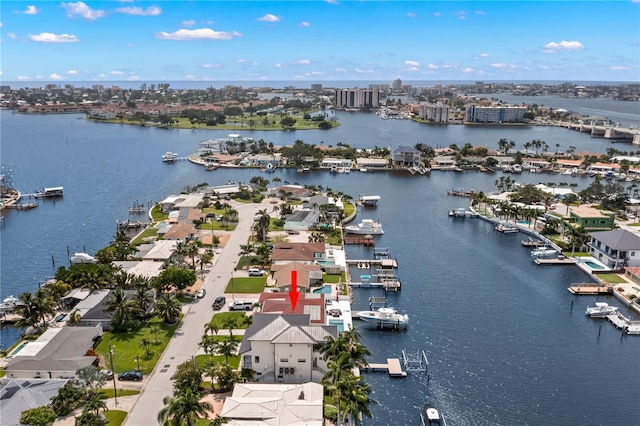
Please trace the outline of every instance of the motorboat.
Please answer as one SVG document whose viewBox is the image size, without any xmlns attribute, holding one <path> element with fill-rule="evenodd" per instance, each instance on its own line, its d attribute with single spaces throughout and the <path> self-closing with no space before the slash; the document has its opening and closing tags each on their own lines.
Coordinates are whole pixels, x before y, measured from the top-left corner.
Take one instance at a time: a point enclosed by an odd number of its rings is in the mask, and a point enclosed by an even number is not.
<svg viewBox="0 0 640 426">
<path fill-rule="evenodd" d="M 539 246 L 531 251 L 531 257 L 538 258 L 543 258 L 550 257 L 554 256 L 558 254 L 558 251 L 548 246 Z"/>
<path fill-rule="evenodd" d="M 1 301 L 3 302 L 0 302 L 0 312 L 10 312 L 20 303 L 18 298 L 17 298 L 12 295 L 11 295 L 6 298 Z"/>
<path fill-rule="evenodd" d="M 428 426 L 445 425 L 444 420 L 440 413 L 435 406 L 430 404 L 426 404 L 423 408 L 420 414 L 421 420 L 421 426 Z"/>
<path fill-rule="evenodd" d="M 162 156 L 162 161 L 165 162 L 174 162 L 178 158 L 178 154 L 174 152 L 166 151 Z"/>
<path fill-rule="evenodd" d="M 518 164 L 514 164 L 511 168 L 511 172 L 517 174 L 522 172 L 522 167 Z"/>
<path fill-rule="evenodd" d="M 359 197 L 359 201 L 363 206 L 368 207 L 376 207 L 378 201 L 382 198 L 378 195 L 362 195 Z"/>
<path fill-rule="evenodd" d="M 509 223 L 505 222 L 501 222 L 503 223 L 500 223 L 495 226 L 495 230 L 502 233 L 515 233 L 519 232 L 519 231 L 516 225 Z"/>
<path fill-rule="evenodd" d="M 386 307 L 382 307 L 373 311 L 362 311 L 355 313 L 359 318 L 367 322 L 374 323 L 380 328 L 390 327 L 395 328 L 406 328 L 409 321 L 408 315 L 398 314 L 395 308 Z"/>
<path fill-rule="evenodd" d="M 74 253 L 74 255 L 70 257 L 71 264 L 84 264 L 97 263 L 97 259 L 94 257 L 86 253 Z"/>
<path fill-rule="evenodd" d="M 596 302 L 594 306 L 587 308 L 585 314 L 592 318 L 604 318 L 608 315 L 613 313 L 619 309 L 613 306 L 609 306 L 608 303 L 602 302 Z"/>
<path fill-rule="evenodd" d="M 344 229 L 346 233 L 366 235 L 382 235 L 384 232 L 380 223 L 372 219 L 363 219 L 359 224 L 346 226 L 345 225 Z"/>
<path fill-rule="evenodd" d="M 61 185 L 60 187 L 56 187 L 44 188 L 40 191 L 36 191 L 34 195 L 35 198 L 49 198 L 62 197 L 63 195 L 63 188 Z"/>
</svg>

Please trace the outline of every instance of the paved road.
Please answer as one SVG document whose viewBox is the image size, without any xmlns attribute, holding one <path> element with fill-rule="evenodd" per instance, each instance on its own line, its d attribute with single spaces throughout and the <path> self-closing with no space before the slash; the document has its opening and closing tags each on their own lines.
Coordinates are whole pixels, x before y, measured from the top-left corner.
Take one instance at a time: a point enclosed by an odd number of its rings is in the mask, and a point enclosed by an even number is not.
<svg viewBox="0 0 640 426">
<path fill-rule="evenodd" d="M 189 307 L 180 326 L 177 330 L 173 338 L 166 348 L 124 423 L 129 426 L 153 426 L 158 425 L 157 414 L 163 407 L 163 399 L 167 396 L 172 396 L 172 383 L 170 379 L 179 364 L 190 359 L 197 354 L 205 323 L 209 322 L 214 312 L 211 307 L 215 297 L 222 295 L 239 257 L 241 244 L 246 244 L 250 236 L 254 217 L 260 209 L 270 209 L 268 204 L 247 204 L 231 202 L 239 215 L 239 223 L 222 251 L 215 260 L 213 265 L 204 282 L 204 287 L 207 291 L 204 298 L 195 300 Z"/>
</svg>

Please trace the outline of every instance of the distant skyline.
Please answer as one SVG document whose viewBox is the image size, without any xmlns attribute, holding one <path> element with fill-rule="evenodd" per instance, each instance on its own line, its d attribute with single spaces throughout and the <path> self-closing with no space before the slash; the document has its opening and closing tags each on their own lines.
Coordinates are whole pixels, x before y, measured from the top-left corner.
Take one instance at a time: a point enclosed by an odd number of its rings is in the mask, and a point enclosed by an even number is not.
<svg viewBox="0 0 640 426">
<path fill-rule="evenodd" d="M 0 5 L 0 80 L 27 82 L 102 82 L 123 81 L 156 83 L 166 81 L 284 81 L 299 82 L 423 80 L 478 80 L 631 81 L 640 82 L 640 0 L 600 1 L 466 1 L 274 1 L 134 1 L 38 2 L 1 0 Z"/>
</svg>

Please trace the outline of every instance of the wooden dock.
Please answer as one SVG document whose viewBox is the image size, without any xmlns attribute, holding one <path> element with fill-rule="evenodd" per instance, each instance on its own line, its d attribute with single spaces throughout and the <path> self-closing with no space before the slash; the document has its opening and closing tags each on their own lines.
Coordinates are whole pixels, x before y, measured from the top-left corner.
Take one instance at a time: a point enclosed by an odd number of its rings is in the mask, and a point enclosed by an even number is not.
<svg viewBox="0 0 640 426">
<path fill-rule="evenodd" d="M 539 265 L 573 265 L 576 263 L 574 259 L 569 258 L 565 258 L 561 259 L 562 258 L 549 259 L 537 258 L 534 262 Z"/>
<path fill-rule="evenodd" d="M 578 284 L 574 284 L 567 289 L 573 294 L 580 295 L 589 295 L 612 294 L 613 292 L 613 286 L 605 286 L 601 284 L 597 283 L 582 283 Z"/>
<path fill-rule="evenodd" d="M 366 366 L 359 369 L 363 372 L 387 372 L 390 377 L 399 377 L 403 378 L 407 376 L 406 372 L 402 370 L 401 364 L 399 358 L 388 358 L 386 363 L 371 363 Z"/>
<path fill-rule="evenodd" d="M 373 238 L 355 237 L 345 237 L 343 241 L 344 241 L 344 244 L 360 244 L 364 245 L 368 247 L 372 247 L 376 244 Z"/>
</svg>

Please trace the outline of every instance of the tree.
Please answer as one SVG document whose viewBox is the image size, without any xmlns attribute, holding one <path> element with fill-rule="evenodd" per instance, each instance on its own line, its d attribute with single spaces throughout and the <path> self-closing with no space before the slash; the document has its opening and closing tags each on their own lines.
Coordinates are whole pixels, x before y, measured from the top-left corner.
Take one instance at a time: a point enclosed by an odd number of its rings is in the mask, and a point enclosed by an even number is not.
<svg viewBox="0 0 640 426">
<path fill-rule="evenodd" d="M 132 327 L 132 324 L 134 313 L 138 310 L 133 301 L 129 300 L 122 288 L 118 288 L 111 292 L 106 302 L 104 310 L 112 313 L 111 325 L 115 332 L 124 331 Z"/>
<path fill-rule="evenodd" d="M 256 231 L 259 241 L 265 242 L 267 237 L 271 219 L 266 209 L 259 210 L 257 215 L 258 219 L 255 224 L 254 227 Z"/>
<path fill-rule="evenodd" d="M 158 343 L 157 336 L 158 333 L 162 330 L 159 325 L 154 323 L 150 327 L 150 331 L 153 333 L 154 337 L 154 343 Z"/>
<path fill-rule="evenodd" d="M 58 416 L 49 405 L 39 407 L 23 411 L 21 414 L 20 423 L 21 425 L 44 426 L 48 426 L 53 425 L 55 421 Z"/>
<path fill-rule="evenodd" d="M 145 337 L 140 340 L 140 345 L 144 347 L 145 353 L 146 358 L 150 358 L 152 354 L 152 353 L 150 350 L 151 340 Z"/>
<path fill-rule="evenodd" d="M 196 364 L 194 360 L 189 360 L 177 365 L 175 373 L 170 377 L 173 382 L 174 394 L 182 394 L 188 390 L 191 391 L 196 390 L 196 392 L 199 396 L 199 391 L 203 373 L 202 369 Z"/>
<path fill-rule="evenodd" d="M 178 320 L 181 313 L 181 305 L 179 300 L 175 296 L 168 294 L 163 294 L 158 300 L 154 306 L 154 310 L 155 314 L 161 318 L 165 323 L 170 324 L 175 324 Z"/>
<path fill-rule="evenodd" d="M 283 129 L 290 129 L 294 127 L 297 121 L 294 117 L 290 116 L 285 116 L 287 117 L 282 118 L 280 122 L 280 126 L 281 125 Z"/>
<path fill-rule="evenodd" d="M 170 266 L 161 272 L 155 279 L 154 286 L 162 288 L 164 291 L 168 291 L 171 287 L 175 287 L 178 291 L 182 291 L 196 282 L 197 278 L 195 272 L 190 270 L 173 267 Z"/>
<path fill-rule="evenodd" d="M 235 355 L 238 346 L 238 342 L 231 337 L 220 341 L 216 343 L 215 349 L 216 353 L 225 357 L 225 361 L 228 365 L 229 358 Z"/>
<path fill-rule="evenodd" d="M 66 383 L 58 389 L 58 393 L 51 400 L 53 409 L 58 416 L 66 416 L 80 404 L 85 392 L 84 391 L 77 381 L 73 380 Z"/>
<path fill-rule="evenodd" d="M 230 316 L 227 316 L 222 319 L 221 323 L 222 327 L 229 330 L 229 335 L 232 339 L 233 337 L 233 329 L 235 329 L 237 325 L 234 317 Z"/>
<path fill-rule="evenodd" d="M 196 263 L 195 258 L 198 256 L 199 252 L 200 245 L 201 245 L 199 241 L 190 241 L 187 245 L 185 250 L 185 254 L 192 260 L 192 265 L 194 272 L 196 268 Z"/>
</svg>

